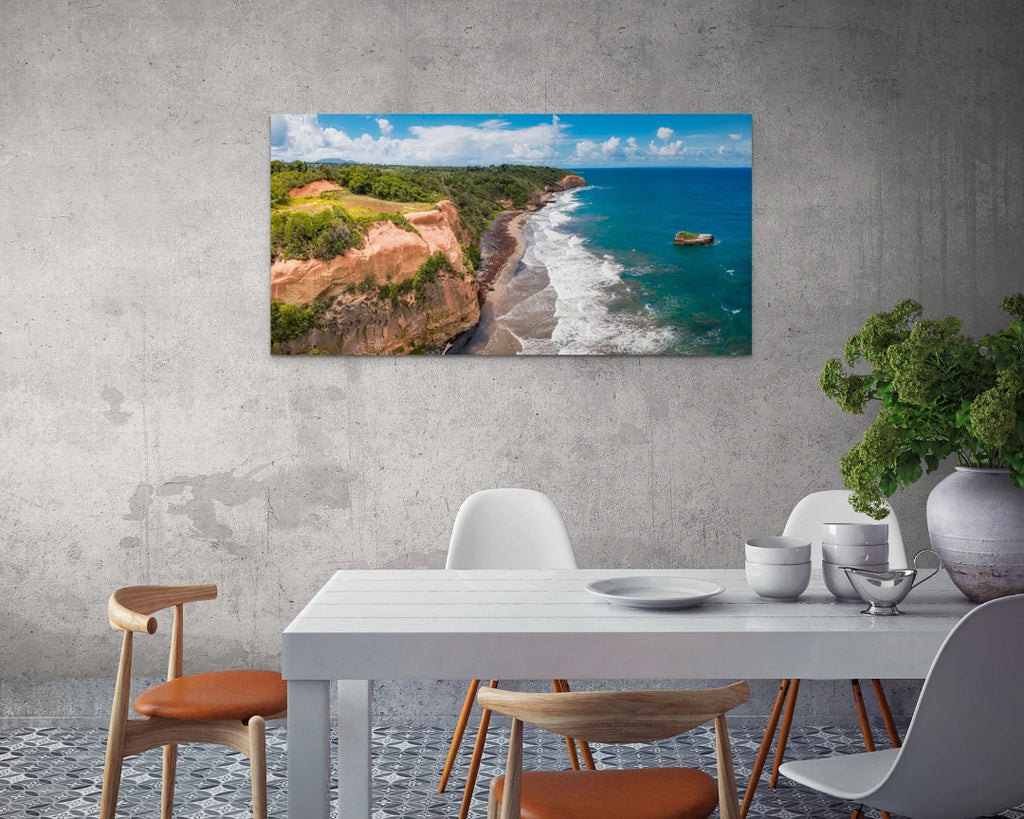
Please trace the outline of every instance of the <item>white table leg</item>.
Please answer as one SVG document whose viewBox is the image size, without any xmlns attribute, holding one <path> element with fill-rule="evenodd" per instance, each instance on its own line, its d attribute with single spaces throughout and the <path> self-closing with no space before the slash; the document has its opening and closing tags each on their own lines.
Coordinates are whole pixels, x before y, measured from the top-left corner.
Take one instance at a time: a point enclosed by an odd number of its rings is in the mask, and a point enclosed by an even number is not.
<svg viewBox="0 0 1024 819">
<path fill-rule="evenodd" d="M 372 799 L 371 762 L 371 680 L 342 680 L 337 682 L 339 735 L 338 760 L 338 819 L 370 819 Z"/>
<path fill-rule="evenodd" d="M 288 819 L 329 819 L 330 751 L 330 683 L 326 680 L 301 680 L 289 679 L 287 729 L 288 750 L 287 765 L 288 787 Z"/>
</svg>

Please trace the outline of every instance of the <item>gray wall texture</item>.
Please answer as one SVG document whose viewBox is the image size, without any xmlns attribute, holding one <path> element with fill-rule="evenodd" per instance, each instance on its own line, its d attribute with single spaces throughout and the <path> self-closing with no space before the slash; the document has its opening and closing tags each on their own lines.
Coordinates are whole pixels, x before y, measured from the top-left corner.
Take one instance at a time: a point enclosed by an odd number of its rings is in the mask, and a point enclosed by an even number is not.
<svg viewBox="0 0 1024 819">
<path fill-rule="evenodd" d="M 480 488 L 517 484 L 547 491 L 563 510 L 583 567 L 740 567 L 744 537 L 779 531 L 792 504 L 809 491 L 838 484 L 838 461 L 868 421 L 843 414 L 817 391 L 818 371 L 868 315 L 913 296 L 934 316 L 956 314 L 978 335 L 1000 325 L 999 298 L 1022 288 L 1024 7 L 1018 2 L 889 2 L 861 0 L 642 2 L 333 0 L 329 2 L 148 0 L 1 2 L 0 61 L 0 448 L 0 717 L 10 721 L 101 718 L 108 706 L 119 641 L 105 623 L 106 596 L 125 583 L 217 582 L 222 595 L 189 622 L 190 668 L 278 665 L 281 630 L 336 567 L 442 567 L 453 516 L 465 496 Z M 754 347 L 750 358 L 441 359 L 437 358 L 281 358 L 268 355 L 268 117 L 273 112 L 751 112 L 754 126 Z M 451 717 L 455 687 L 430 683 L 380 691 L 381 718 Z M 923 506 L 936 475 L 892 499 L 913 551 L 927 545 Z M 141 676 L 162 674 L 163 656 L 147 650 L 139 659 Z"/>
</svg>

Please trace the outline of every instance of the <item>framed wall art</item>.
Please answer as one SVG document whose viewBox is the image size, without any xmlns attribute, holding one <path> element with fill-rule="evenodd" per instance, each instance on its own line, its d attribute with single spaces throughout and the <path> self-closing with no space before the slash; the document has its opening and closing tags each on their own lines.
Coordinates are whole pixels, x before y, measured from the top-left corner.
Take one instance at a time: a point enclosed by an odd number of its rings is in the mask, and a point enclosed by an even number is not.
<svg viewBox="0 0 1024 819">
<path fill-rule="evenodd" d="M 270 117 L 271 350 L 274 354 L 381 355 L 745 355 L 751 352 L 751 116 L 718 114 L 596 115 L 282 115 Z"/>
</svg>

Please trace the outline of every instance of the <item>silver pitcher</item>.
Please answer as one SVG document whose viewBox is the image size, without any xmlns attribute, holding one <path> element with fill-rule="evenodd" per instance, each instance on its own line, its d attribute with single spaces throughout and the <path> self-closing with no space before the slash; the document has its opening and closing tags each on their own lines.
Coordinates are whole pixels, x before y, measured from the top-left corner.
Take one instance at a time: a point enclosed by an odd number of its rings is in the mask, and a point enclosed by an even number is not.
<svg viewBox="0 0 1024 819">
<path fill-rule="evenodd" d="M 912 589 L 934 576 L 942 567 L 941 560 L 933 550 L 925 549 L 918 553 L 913 560 L 914 569 L 876 571 L 852 567 L 842 567 L 854 588 L 860 596 L 870 606 L 861 613 L 877 616 L 889 616 L 903 614 L 896 606 L 909 594 Z M 928 575 L 916 581 L 918 571 L 917 561 L 925 552 L 932 553 L 939 561 L 939 565 Z"/>
</svg>

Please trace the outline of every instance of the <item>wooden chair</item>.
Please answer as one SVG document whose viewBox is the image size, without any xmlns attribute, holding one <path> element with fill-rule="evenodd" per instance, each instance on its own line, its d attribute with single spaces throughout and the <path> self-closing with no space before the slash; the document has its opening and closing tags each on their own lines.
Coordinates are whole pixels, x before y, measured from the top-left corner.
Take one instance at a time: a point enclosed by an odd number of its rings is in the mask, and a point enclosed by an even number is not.
<svg viewBox="0 0 1024 819">
<path fill-rule="evenodd" d="M 100 819 L 114 819 L 124 758 L 162 745 L 163 751 L 161 818 L 169 819 L 172 815 L 178 742 L 202 742 L 226 745 L 250 759 L 254 819 L 267 818 L 265 738 L 265 720 L 286 717 L 287 685 L 276 671 L 221 671 L 183 676 L 183 604 L 217 597 L 216 585 L 188 586 L 133 586 L 116 590 L 108 601 L 108 616 L 112 628 L 124 632 L 111 714 L 103 779 Z M 134 707 L 143 719 L 128 719 L 128 709 L 132 672 L 133 634 L 153 634 L 157 629 L 157 621 L 150 614 L 174 606 L 167 681 L 137 696 Z"/>
<path fill-rule="evenodd" d="M 807 539 L 812 545 L 812 563 L 820 568 L 822 557 L 822 541 L 821 524 L 828 522 L 865 523 L 887 523 L 889 528 L 889 568 L 907 568 L 906 553 L 899 523 L 893 511 L 882 521 L 876 521 L 861 513 L 854 511 L 848 502 L 851 492 L 847 490 L 825 490 L 810 494 L 799 501 L 788 518 L 783 534 Z M 800 679 L 783 679 L 779 689 L 751 775 L 741 809 L 741 816 L 745 819 L 755 793 L 781 715 L 782 721 L 769 786 L 775 789 L 783 760 L 794 715 L 800 683 Z M 873 678 L 872 685 L 892 747 L 899 748 L 901 741 L 881 681 Z M 874 751 L 875 747 L 859 680 L 851 679 L 851 687 L 866 751 Z M 888 814 L 883 812 L 883 819 L 888 819 Z"/>
<path fill-rule="evenodd" d="M 1024 732 L 1024 697 L 1020 683 L 1024 675 L 1024 653 L 1021 649 L 1021 635 L 1024 631 L 1024 594 L 989 601 L 966 614 L 947 637 L 931 665 L 902 748 L 787 762 L 781 768 L 782 776 L 841 800 L 860 804 L 853 810 L 853 819 L 864 819 L 864 805 L 914 819 L 953 819 L 1000 814 L 1024 802 L 1021 743 Z"/>
<path fill-rule="evenodd" d="M 725 713 L 748 700 L 751 691 L 745 680 L 726 687 L 705 690 L 588 692 L 553 694 L 521 693 L 482 687 L 477 697 L 481 706 L 513 718 L 506 773 L 491 781 L 487 819 L 705 819 L 719 807 L 721 819 L 739 819 L 739 804 Z M 627 770 L 523 771 L 523 723 L 591 742 L 618 743 L 650 742 L 675 736 L 714 720 L 718 779 L 692 768 L 658 768 Z"/>
<path fill-rule="evenodd" d="M 517 488 L 499 488 L 476 492 L 463 502 L 455 519 L 445 568 L 457 570 L 490 569 L 576 569 L 577 565 L 570 539 L 561 514 L 551 499 L 539 491 Z M 452 739 L 438 788 L 439 794 L 445 790 L 481 683 L 479 678 L 470 682 Z M 483 708 L 458 819 L 467 819 L 489 727 L 490 711 Z M 573 768 L 578 770 L 580 763 L 573 740 L 566 736 L 566 745 Z M 593 759 L 585 743 L 580 743 L 580 755 L 586 768 L 594 769 Z M 567 680 L 551 680 L 554 692 L 569 691 Z M 498 680 L 490 680 L 490 688 L 498 687 Z"/>
</svg>

